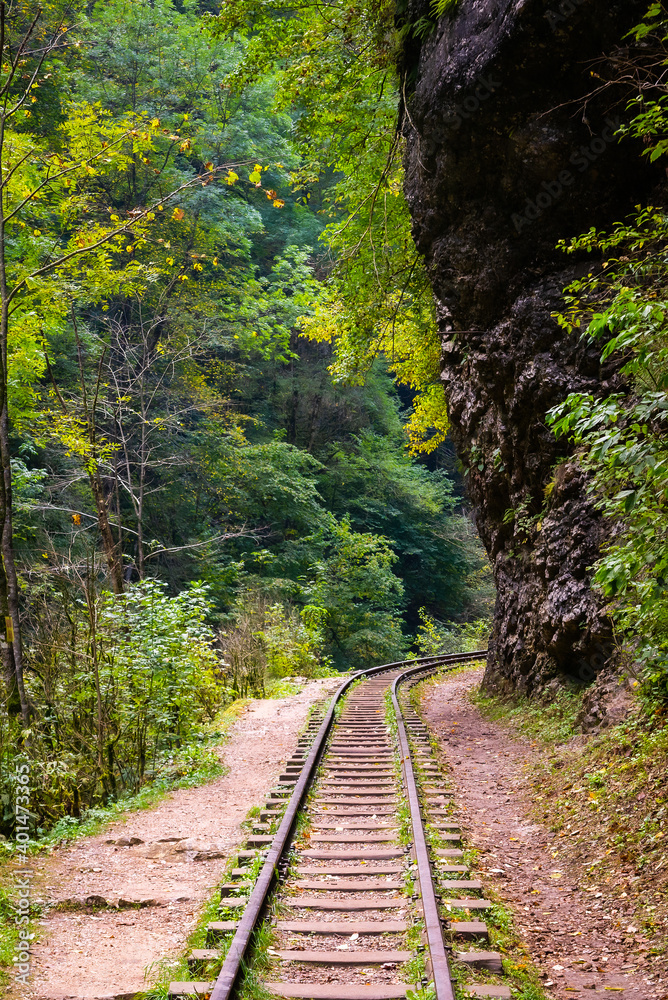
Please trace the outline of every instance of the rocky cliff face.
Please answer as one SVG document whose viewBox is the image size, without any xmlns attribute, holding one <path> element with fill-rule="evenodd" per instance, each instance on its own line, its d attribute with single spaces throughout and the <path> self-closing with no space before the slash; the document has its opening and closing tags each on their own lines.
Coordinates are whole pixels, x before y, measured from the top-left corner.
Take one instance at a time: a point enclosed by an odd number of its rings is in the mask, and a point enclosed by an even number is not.
<svg viewBox="0 0 668 1000">
<path fill-rule="evenodd" d="M 611 655 L 610 628 L 588 579 L 602 536 L 602 523 L 587 498 L 584 477 L 545 425 L 545 412 L 573 391 L 607 393 L 618 387 L 616 371 L 600 367 L 597 350 L 562 331 L 550 314 L 561 305 L 564 285 L 594 261 L 576 262 L 555 249 L 556 242 L 595 226 L 604 227 L 625 214 L 653 182 L 636 146 L 613 138 L 627 101 L 612 89 L 583 101 L 599 82 L 591 73 L 594 60 L 612 49 L 645 12 L 646 0 L 556 0 L 552 11 L 543 0 L 460 0 L 455 13 L 441 17 L 433 33 L 406 55 L 406 187 L 417 246 L 427 260 L 436 299 L 442 342 L 442 368 L 454 441 L 465 468 L 479 530 L 493 565 L 498 591 L 493 641 L 486 673 L 487 687 L 511 686 L 530 695 L 561 674 L 590 681 Z M 408 16 L 414 22 L 429 15 L 429 3 L 415 2 Z"/>
</svg>

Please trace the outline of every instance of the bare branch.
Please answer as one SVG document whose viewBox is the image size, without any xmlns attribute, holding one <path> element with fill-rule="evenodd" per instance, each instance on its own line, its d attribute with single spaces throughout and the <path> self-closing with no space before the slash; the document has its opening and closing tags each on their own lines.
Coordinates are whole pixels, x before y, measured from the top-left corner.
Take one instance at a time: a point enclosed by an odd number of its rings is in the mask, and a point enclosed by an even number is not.
<svg viewBox="0 0 668 1000">
<path fill-rule="evenodd" d="M 175 547 L 165 548 L 160 548 L 152 551 L 145 556 L 145 561 L 157 555 L 169 554 L 186 550 L 203 547 L 212 543 L 222 541 L 226 541 L 234 538 L 247 537 L 257 537 L 261 533 L 256 530 L 247 532 L 242 530 L 242 531 L 226 533 L 197 542 Z"/>
</svg>

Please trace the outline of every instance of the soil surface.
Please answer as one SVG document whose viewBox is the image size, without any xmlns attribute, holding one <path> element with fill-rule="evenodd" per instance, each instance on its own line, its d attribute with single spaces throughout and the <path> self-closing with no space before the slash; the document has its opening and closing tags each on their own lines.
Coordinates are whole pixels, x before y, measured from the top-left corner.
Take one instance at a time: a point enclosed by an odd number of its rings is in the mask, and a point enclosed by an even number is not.
<svg viewBox="0 0 668 1000">
<path fill-rule="evenodd" d="M 467 671 L 423 687 L 422 714 L 434 735 L 450 772 L 464 840 L 479 851 L 479 873 L 487 891 L 491 886 L 514 916 L 516 928 L 535 964 L 542 970 L 547 994 L 556 998 L 601 996 L 653 1000 L 668 998 L 668 980 L 664 956 L 650 956 L 649 943 L 632 923 L 632 899 L 626 912 L 601 884 L 595 893 L 581 890 L 583 869 L 575 867 L 564 854 L 562 838 L 536 822 L 532 810 L 532 771 L 548 751 L 511 733 L 507 728 L 484 718 L 468 698 L 483 671 Z"/>
<path fill-rule="evenodd" d="M 227 857 L 245 839 L 241 824 L 251 806 L 260 805 L 292 752 L 310 705 L 336 689 L 337 679 L 309 682 L 300 693 L 283 699 L 251 701 L 231 729 L 227 742 L 220 749 L 221 759 L 230 772 L 205 786 L 174 791 L 151 810 L 131 813 L 99 835 L 86 838 L 37 862 L 34 889 L 50 909 L 33 953 L 31 980 L 24 997 L 54 1000 L 65 997 L 94 998 L 130 995 L 145 988 L 156 965 L 181 951 L 205 901 L 218 882 Z"/>
</svg>

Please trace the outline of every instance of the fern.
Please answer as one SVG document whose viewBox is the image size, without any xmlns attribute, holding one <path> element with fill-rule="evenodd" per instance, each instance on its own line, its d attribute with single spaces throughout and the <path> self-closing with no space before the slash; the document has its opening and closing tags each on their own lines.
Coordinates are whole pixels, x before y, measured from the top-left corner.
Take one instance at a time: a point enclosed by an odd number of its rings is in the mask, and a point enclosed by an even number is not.
<svg viewBox="0 0 668 1000">
<path fill-rule="evenodd" d="M 410 33 L 414 38 L 421 39 L 429 36 L 435 30 L 436 24 L 430 18 L 422 17 L 410 26 Z"/>
<path fill-rule="evenodd" d="M 430 8 L 430 17 L 424 16 L 410 25 L 410 33 L 414 38 L 421 39 L 426 38 L 434 32 L 439 18 L 456 7 L 458 0 L 432 0 Z"/>
<path fill-rule="evenodd" d="M 439 18 L 445 14 L 454 10 L 457 4 L 457 0 L 432 0 L 430 10 L 432 17 Z"/>
</svg>

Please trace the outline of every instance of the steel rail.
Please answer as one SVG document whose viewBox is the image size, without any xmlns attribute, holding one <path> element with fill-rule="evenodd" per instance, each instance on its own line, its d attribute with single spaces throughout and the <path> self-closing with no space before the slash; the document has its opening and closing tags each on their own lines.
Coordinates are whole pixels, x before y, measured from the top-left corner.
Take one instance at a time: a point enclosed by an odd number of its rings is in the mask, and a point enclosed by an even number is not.
<svg viewBox="0 0 668 1000">
<path fill-rule="evenodd" d="M 280 825 L 268 850 L 266 859 L 253 888 L 211 993 L 210 1000 L 230 1000 L 251 941 L 251 937 L 260 919 L 277 872 L 278 863 L 287 845 L 300 808 L 305 798 L 334 718 L 336 706 L 345 692 L 355 681 L 408 664 L 413 666 L 412 674 L 429 667 L 464 662 L 484 658 L 488 651 L 477 651 L 470 653 L 428 656 L 385 664 L 354 673 L 343 682 L 332 697 L 326 714 L 315 738 L 288 803 Z M 445 993 L 437 999 L 445 1000 Z"/>
<path fill-rule="evenodd" d="M 409 678 L 426 670 L 424 665 L 404 672 L 392 683 L 391 695 L 396 718 L 404 781 L 409 803 L 413 836 L 413 844 L 418 871 L 421 901 L 424 913 L 425 929 L 431 964 L 436 1000 L 455 1000 L 448 959 L 443 939 L 442 926 L 433 879 L 428 847 L 421 815 L 418 790 L 413 767 L 409 743 L 397 694 L 398 686 Z"/>
</svg>

